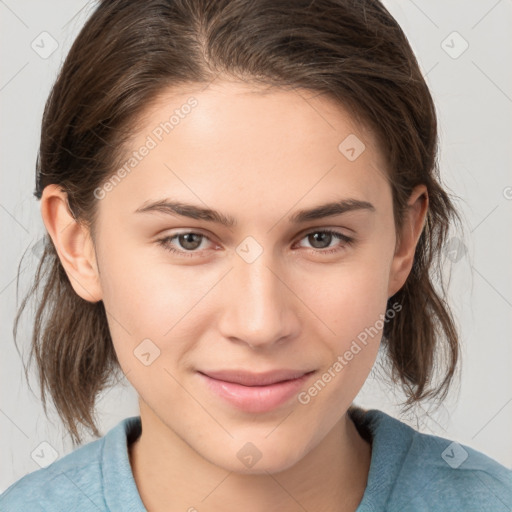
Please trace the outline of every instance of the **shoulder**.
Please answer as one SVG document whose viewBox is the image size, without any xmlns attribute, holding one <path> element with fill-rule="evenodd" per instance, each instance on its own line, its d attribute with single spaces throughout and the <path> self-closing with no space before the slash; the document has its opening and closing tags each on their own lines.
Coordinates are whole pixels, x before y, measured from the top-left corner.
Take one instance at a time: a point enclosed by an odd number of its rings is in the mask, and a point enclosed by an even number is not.
<svg viewBox="0 0 512 512">
<path fill-rule="evenodd" d="M 491 510 L 495 512 L 504 511 L 509 512 L 512 508 L 512 471 L 488 456 L 468 446 L 446 438 L 419 432 L 402 422 L 380 411 L 370 410 L 359 414 L 366 414 L 365 422 L 374 437 L 375 445 L 375 459 L 372 454 L 371 471 L 382 472 L 389 468 L 391 472 L 390 478 L 374 475 L 374 480 L 378 480 L 380 485 L 388 485 L 388 493 L 386 497 L 387 510 L 399 510 L 405 512 L 434 510 L 439 511 L 451 510 L 477 511 Z"/>
<path fill-rule="evenodd" d="M 58 504 L 63 509 L 76 510 L 77 503 L 86 504 L 87 499 L 91 500 L 91 510 L 105 510 L 105 506 L 101 501 L 101 495 L 98 491 L 101 480 L 101 456 L 103 441 L 103 437 L 79 448 L 46 467 L 29 473 L 10 486 L 0 497 L 0 509 L 5 512 L 16 512 L 45 510 L 45 504 Z M 86 505 L 82 510 L 89 510 Z"/>
<path fill-rule="evenodd" d="M 63 511 L 79 510 L 83 512 L 97 512 L 108 511 L 103 490 L 104 482 L 103 468 L 106 441 L 123 438 L 129 417 L 121 422 L 104 436 L 78 448 L 44 468 L 39 469 L 28 474 L 19 479 L 0 495 L 0 511 L 5 512 L 16 512 Z"/>
<path fill-rule="evenodd" d="M 477 510 L 510 511 L 512 506 L 512 471 L 486 455 L 466 445 L 442 437 L 415 432 L 404 466 L 401 478 L 402 489 L 396 493 L 401 496 L 398 501 L 404 504 L 403 510 L 419 510 L 420 504 L 424 507 L 443 504 L 447 510 L 456 506 L 466 511 Z M 414 485 L 414 493 L 405 490 L 410 483 Z M 406 509 L 406 500 L 410 503 Z"/>
</svg>

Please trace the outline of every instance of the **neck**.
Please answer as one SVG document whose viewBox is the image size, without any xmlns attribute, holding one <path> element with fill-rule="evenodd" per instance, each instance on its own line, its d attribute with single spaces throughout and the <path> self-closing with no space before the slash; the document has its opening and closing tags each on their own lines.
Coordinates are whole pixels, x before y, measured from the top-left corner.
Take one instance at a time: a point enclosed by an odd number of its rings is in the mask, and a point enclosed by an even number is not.
<svg viewBox="0 0 512 512">
<path fill-rule="evenodd" d="M 206 460 L 160 421 L 148 407 L 141 404 L 142 434 L 129 448 L 130 462 L 140 496 L 148 512 L 161 512 L 170 510 L 239 512 L 241 509 L 250 512 L 313 510 L 317 512 L 354 512 L 363 497 L 370 465 L 371 447 L 360 435 L 348 414 L 344 415 L 318 445 L 293 466 L 281 472 L 260 474 L 242 474 L 228 471 Z"/>
</svg>

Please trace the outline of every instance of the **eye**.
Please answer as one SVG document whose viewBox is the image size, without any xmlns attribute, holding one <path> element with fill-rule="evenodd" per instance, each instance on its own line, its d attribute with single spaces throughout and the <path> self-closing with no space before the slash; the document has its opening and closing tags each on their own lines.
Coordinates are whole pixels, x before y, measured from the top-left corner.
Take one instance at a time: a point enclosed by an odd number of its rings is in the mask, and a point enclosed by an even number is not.
<svg viewBox="0 0 512 512">
<path fill-rule="evenodd" d="M 157 240 L 157 243 L 171 252 L 188 257 L 192 257 L 196 253 L 201 252 L 196 250 L 200 246 L 203 239 L 209 240 L 207 236 L 200 233 L 192 232 L 183 232 Z M 184 249 L 176 249 L 172 242 L 175 238 Z"/>
<path fill-rule="evenodd" d="M 316 254 L 332 254 L 342 251 L 344 246 L 349 246 L 354 243 L 354 239 L 334 230 L 325 229 L 321 230 L 310 231 L 303 236 L 301 240 L 307 239 L 313 245 L 312 252 Z M 198 256 L 202 251 L 198 250 L 204 240 L 210 240 L 206 235 L 195 232 L 183 232 L 157 240 L 157 243 L 170 252 L 186 257 L 192 257 L 197 254 Z M 326 250 L 334 240 L 344 242 L 331 249 Z M 182 248 L 176 248 L 176 243 L 172 243 L 175 239 Z"/>
<path fill-rule="evenodd" d="M 354 243 L 354 239 L 334 230 L 327 229 L 323 230 L 319 230 L 311 231 L 304 236 L 301 240 L 307 239 L 313 246 L 313 252 L 316 254 L 333 254 L 342 251 L 344 246 L 349 246 Z M 344 243 L 339 244 L 332 249 L 324 250 L 334 240 L 338 240 Z"/>
</svg>

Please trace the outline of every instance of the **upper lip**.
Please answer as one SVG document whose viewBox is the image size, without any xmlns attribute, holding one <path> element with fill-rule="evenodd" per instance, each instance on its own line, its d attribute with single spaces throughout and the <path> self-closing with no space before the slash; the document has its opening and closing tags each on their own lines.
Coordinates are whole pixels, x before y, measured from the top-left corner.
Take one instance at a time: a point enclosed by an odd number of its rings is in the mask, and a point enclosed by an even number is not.
<svg viewBox="0 0 512 512">
<path fill-rule="evenodd" d="M 257 386 L 270 385 L 278 382 L 295 379 L 303 376 L 308 373 L 311 373 L 312 370 L 279 369 L 260 373 L 254 373 L 238 370 L 201 371 L 201 373 L 211 378 L 228 382 L 235 383 L 247 386 Z"/>
</svg>

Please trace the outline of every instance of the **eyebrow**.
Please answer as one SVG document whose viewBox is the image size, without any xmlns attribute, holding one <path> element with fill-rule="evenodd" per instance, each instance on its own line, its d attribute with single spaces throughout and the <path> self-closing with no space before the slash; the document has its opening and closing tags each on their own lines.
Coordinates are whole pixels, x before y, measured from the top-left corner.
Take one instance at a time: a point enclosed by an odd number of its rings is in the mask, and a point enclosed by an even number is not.
<svg viewBox="0 0 512 512">
<path fill-rule="evenodd" d="M 237 222 L 235 218 L 210 208 L 205 208 L 194 205 L 168 199 L 163 199 L 151 202 L 146 202 L 134 211 L 134 213 L 162 213 L 174 216 L 176 215 L 210 222 L 220 224 L 229 228 L 236 226 Z M 350 198 L 315 206 L 312 208 L 300 210 L 296 212 L 288 218 L 289 223 L 297 224 L 343 214 L 347 212 L 359 210 L 364 210 L 375 212 L 374 205 L 366 201 Z"/>
</svg>

